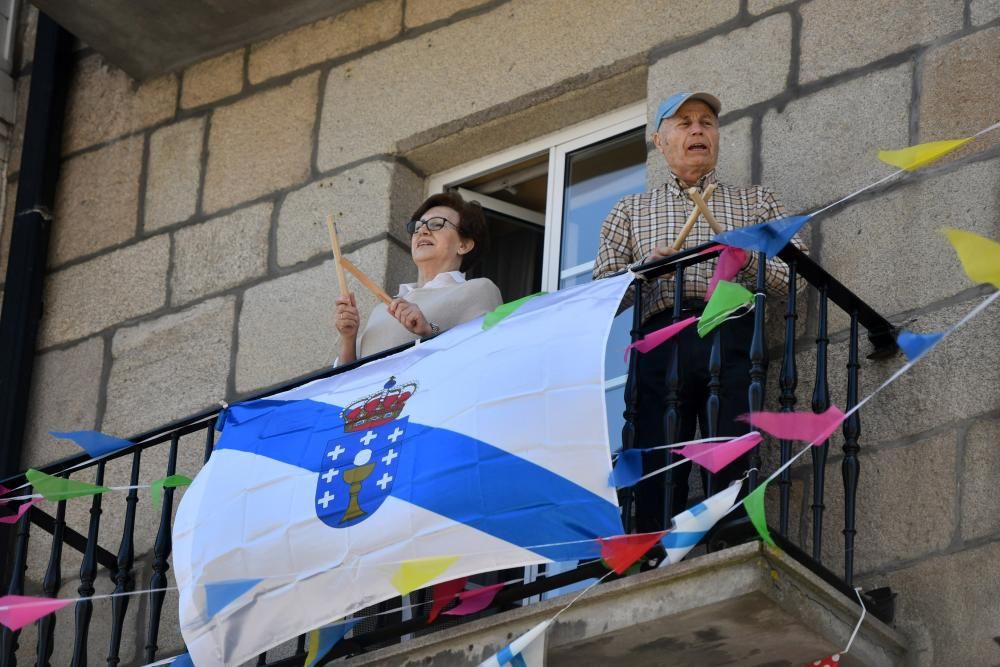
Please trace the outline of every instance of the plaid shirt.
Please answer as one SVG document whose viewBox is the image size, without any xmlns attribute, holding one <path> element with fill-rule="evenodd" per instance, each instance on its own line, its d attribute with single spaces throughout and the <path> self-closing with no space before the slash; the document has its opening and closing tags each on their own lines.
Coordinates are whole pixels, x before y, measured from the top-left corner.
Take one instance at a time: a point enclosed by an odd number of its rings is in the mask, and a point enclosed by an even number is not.
<svg viewBox="0 0 1000 667">
<path fill-rule="evenodd" d="M 665 184 L 649 192 L 626 196 L 618 202 L 604 220 L 600 235 L 600 245 L 593 273 L 595 279 L 623 270 L 647 257 L 655 246 L 672 243 L 695 207 L 677 177 L 672 174 Z M 719 223 L 728 229 L 747 226 L 786 216 L 785 210 L 772 190 L 759 185 L 743 188 L 718 183 L 713 169 L 695 184 L 703 191 L 711 183 L 717 183 L 717 189 L 707 204 Z M 675 280 L 672 275 L 650 281 L 643 291 L 643 321 L 655 314 L 672 309 Z M 713 259 L 686 268 L 684 272 L 684 300 L 702 301 L 718 260 Z M 765 281 L 768 288 L 779 293 L 787 293 L 788 267 L 781 259 L 769 258 L 766 267 Z M 683 249 L 709 242 L 714 234 L 703 216 L 698 219 L 684 243 Z M 733 280 L 754 291 L 756 286 L 757 262 L 755 258 L 748 258 L 748 263 Z M 803 251 L 807 248 L 796 236 L 792 242 Z"/>
</svg>

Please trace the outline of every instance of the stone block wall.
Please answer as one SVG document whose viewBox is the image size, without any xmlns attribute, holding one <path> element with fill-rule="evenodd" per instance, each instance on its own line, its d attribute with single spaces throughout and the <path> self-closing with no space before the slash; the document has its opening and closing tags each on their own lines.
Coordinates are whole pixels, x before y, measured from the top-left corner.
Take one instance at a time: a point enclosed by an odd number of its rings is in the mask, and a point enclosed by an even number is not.
<svg viewBox="0 0 1000 667">
<path fill-rule="evenodd" d="M 71 93 L 24 464 L 41 464 L 71 453 L 46 431 L 96 428 L 125 437 L 316 370 L 331 362 L 337 343 L 329 318 L 336 289 L 323 219 L 335 214 L 346 253 L 390 291 L 413 274 L 399 225 L 422 198 L 427 176 L 643 99 L 651 116 L 661 96 L 689 86 L 717 92 L 723 100 L 724 179 L 767 183 L 780 193 L 790 213 L 811 211 L 889 173 L 874 153 L 920 141 L 961 137 L 1000 120 L 1000 6 L 993 0 L 708 0 L 695 6 L 663 0 L 372 0 L 349 11 L 146 82 L 133 82 L 89 48 L 79 50 Z M 913 638 L 914 665 L 1000 663 L 1000 615 L 986 613 L 1000 592 L 994 544 L 1000 535 L 990 491 L 1000 469 L 995 451 L 1000 415 L 1000 347 L 996 307 L 961 331 L 862 411 L 860 512 L 856 564 L 863 586 L 892 585 L 899 595 L 897 626 Z M 805 232 L 814 258 L 894 322 L 917 331 L 937 330 L 955 322 L 988 292 L 967 282 L 937 227 L 948 223 L 1000 240 L 1000 131 L 947 159 L 820 217 Z M 828 458 L 824 563 L 842 567 L 839 435 Z M 0 232 L 0 280 L 5 267 L 30 69 L 23 66 Z M 807 291 L 798 322 L 799 407 L 809 405 L 817 300 Z M 793 536 L 809 544 L 812 492 L 806 464 L 793 472 Z M 830 381 L 834 402 L 844 404 L 847 318 L 833 312 Z M 124 504 L 108 499 L 101 544 L 115 552 Z M 862 363 L 862 396 L 876 388 L 901 361 Z M 139 503 L 148 519 L 138 552 L 147 578 L 156 510 Z M 196 473 L 203 443 L 191 441 L 181 473 Z M 77 503 L 69 511 L 71 526 L 86 533 L 87 508 Z M 769 400 L 774 404 L 779 350 L 772 348 Z M 658 153 L 649 152 L 650 182 L 665 175 Z M 43 539 L 32 545 L 33 562 L 44 563 L 48 549 Z M 163 464 L 150 455 L 142 470 L 151 480 Z M 127 483 L 128 469 L 109 471 L 113 483 Z M 172 634 L 161 639 L 164 649 L 180 645 Z M 123 664 L 140 664 L 136 645 Z M 375 301 L 359 290 L 365 313 Z M 75 590 L 74 573 L 66 572 L 66 590 Z M 145 609 L 132 624 L 141 633 Z M 31 13 L 23 43 L 31 42 Z"/>
</svg>

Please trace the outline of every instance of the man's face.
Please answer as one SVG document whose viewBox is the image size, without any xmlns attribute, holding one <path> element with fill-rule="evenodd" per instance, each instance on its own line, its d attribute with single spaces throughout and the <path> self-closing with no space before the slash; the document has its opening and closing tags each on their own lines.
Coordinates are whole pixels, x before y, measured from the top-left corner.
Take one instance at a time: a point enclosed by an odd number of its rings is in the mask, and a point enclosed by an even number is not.
<svg viewBox="0 0 1000 667">
<path fill-rule="evenodd" d="M 658 131 L 653 136 L 655 146 L 664 156 L 670 169 L 684 180 L 691 182 L 716 167 L 718 156 L 719 134 L 717 119 L 711 108 L 701 100 L 687 100 L 673 116 L 663 120 Z"/>
</svg>

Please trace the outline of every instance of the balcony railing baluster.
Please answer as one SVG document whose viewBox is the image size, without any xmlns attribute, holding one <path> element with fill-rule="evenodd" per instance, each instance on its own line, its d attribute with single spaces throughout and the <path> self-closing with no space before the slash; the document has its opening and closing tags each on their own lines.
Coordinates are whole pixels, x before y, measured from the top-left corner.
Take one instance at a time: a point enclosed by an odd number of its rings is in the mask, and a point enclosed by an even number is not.
<svg viewBox="0 0 1000 667">
<path fill-rule="evenodd" d="M 214 422 L 209 421 L 206 425 L 205 429 L 206 433 L 206 440 L 203 461 L 207 463 L 214 449 L 215 437 L 215 431 Z"/>
<path fill-rule="evenodd" d="M 706 432 L 701 437 L 717 437 L 720 409 L 721 371 L 721 331 L 717 328 L 713 333 L 713 338 L 709 358 L 708 368 L 709 372 L 708 397 L 706 401 L 706 411 L 707 425 Z M 716 492 L 715 475 L 708 472 L 706 478 L 705 496 L 709 496 Z"/>
<path fill-rule="evenodd" d="M 116 573 L 112 573 L 112 580 L 115 584 L 114 595 L 111 600 L 112 614 L 112 629 L 107 660 L 109 667 L 116 667 L 120 661 L 119 654 L 122 638 L 122 632 L 130 598 L 129 594 L 133 589 L 134 539 L 135 518 L 138 495 L 137 487 L 139 480 L 141 449 L 132 454 L 130 486 L 126 501 L 126 512 L 122 537 L 117 562 L 118 568 Z"/>
<path fill-rule="evenodd" d="M 17 521 L 17 531 L 15 541 L 15 552 L 11 567 L 11 578 L 7 593 L 11 595 L 22 595 L 24 591 L 24 582 L 27 563 L 27 554 L 29 534 L 29 513 L 33 510 L 29 510 Z M 16 655 L 20 631 L 12 631 L 5 627 L 2 630 L 2 655 L 4 659 L 3 666 L 16 667 L 17 661 Z M 26 494 L 31 494 L 31 487 L 27 487 Z"/>
<path fill-rule="evenodd" d="M 828 288 L 825 284 L 819 287 L 818 320 L 816 343 L 816 365 L 815 380 L 811 406 L 813 413 L 822 413 L 830 407 L 827 364 L 828 358 Z M 825 483 L 825 469 L 829 446 L 829 439 L 820 445 L 812 447 L 810 451 L 813 471 L 812 534 L 812 557 L 818 562 L 822 563 L 822 542 Z"/>
<path fill-rule="evenodd" d="M 42 583 L 42 589 L 46 597 L 56 598 L 61 585 L 62 565 L 61 561 L 63 548 L 63 536 L 65 525 L 66 500 L 58 501 L 51 543 L 49 560 Z M 49 667 L 54 647 L 55 630 L 58 614 L 50 614 L 39 620 L 37 645 L 36 650 L 36 664 L 42 667 Z"/>
<path fill-rule="evenodd" d="M 629 351 L 628 374 L 628 380 L 625 387 L 625 410 L 623 414 L 624 420 L 622 431 L 622 450 L 630 449 L 635 447 L 638 410 L 638 393 L 640 353 L 634 348 Z M 642 289 L 643 282 L 638 280 L 633 283 L 634 294 L 632 326 L 630 332 L 631 343 L 635 343 L 641 337 Z M 634 527 L 633 512 L 635 494 L 633 489 L 630 487 L 619 492 L 623 525 L 626 533 L 631 533 Z"/>
<path fill-rule="evenodd" d="M 754 329 L 749 355 L 751 364 L 750 371 L 750 384 L 748 390 L 749 409 L 751 413 L 758 412 L 763 409 L 764 401 L 764 385 L 766 378 L 767 362 L 765 346 L 765 288 L 766 254 L 760 251 L 757 258 L 758 265 L 757 269 L 756 292 L 754 298 Z M 757 488 L 761 459 L 759 445 L 751 451 L 749 462 L 750 470 L 748 486 L 750 490 Z"/>
<path fill-rule="evenodd" d="M 665 385 L 665 404 L 664 425 L 665 443 L 656 444 L 674 444 L 677 440 L 680 424 L 680 413 L 679 347 L 676 341 L 670 341 L 670 357 Z M 666 471 L 664 502 L 664 516 L 665 526 L 669 525 L 670 519 L 675 513 L 673 504 L 676 468 L 672 468 Z M 680 265 L 674 273 L 674 289 L 673 322 L 681 321 L 683 295 L 684 269 Z M 666 461 L 669 465 L 675 461 L 676 457 L 672 450 L 667 450 Z"/>
<path fill-rule="evenodd" d="M 96 550 L 98 545 L 103 496 L 99 493 L 92 496 L 87 542 L 80 569 L 80 585 L 77 590 L 81 598 L 75 605 L 75 632 L 72 662 L 72 667 L 86 667 L 88 660 L 88 644 L 90 625 L 93 612 L 93 603 L 89 598 L 95 594 L 94 584 L 97 572 Z M 106 461 L 102 460 L 97 465 L 95 484 L 103 486 Z"/>
<path fill-rule="evenodd" d="M 789 273 L 788 284 L 788 293 L 785 318 L 785 338 L 783 348 L 782 365 L 779 378 L 780 396 L 779 400 L 782 412 L 793 412 L 796 404 L 797 372 L 795 353 L 795 340 L 797 313 L 797 279 L 796 270 L 797 262 L 791 260 L 788 264 Z M 779 477 L 779 531 L 783 536 L 788 534 L 789 522 L 790 470 L 786 469 Z M 780 440 L 780 464 L 784 464 L 789 460 L 791 453 L 791 440 Z"/>
<path fill-rule="evenodd" d="M 844 442 L 843 449 L 842 473 L 845 493 L 844 508 L 844 578 L 848 585 L 853 585 L 856 497 L 859 474 L 859 466 L 858 453 L 860 449 L 858 442 L 860 431 L 859 413 L 855 410 L 845 421 L 843 425 Z M 848 365 L 848 378 L 846 410 L 851 412 L 858 402 L 859 363 L 858 358 L 858 314 L 856 310 L 851 313 Z"/>
<path fill-rule="evenodd" d="M 145 662 L 152 662 L 156 661 L 157 644 L 162 607 L 166 596 L 165 588 L 168 584 L 167 572 L 169 568 L 168 559 L 172 547 L 171 522 L 174 488 L 169 486 L 163 490 L 160 524 L 154 544 L 152 569 L 153 573 L 150 579 L 149 607 L 147 637 L 145 649 Z M 166 476 L 175 474 L 180 431 L 175 431 L 171 437 Z"/>
</svg>

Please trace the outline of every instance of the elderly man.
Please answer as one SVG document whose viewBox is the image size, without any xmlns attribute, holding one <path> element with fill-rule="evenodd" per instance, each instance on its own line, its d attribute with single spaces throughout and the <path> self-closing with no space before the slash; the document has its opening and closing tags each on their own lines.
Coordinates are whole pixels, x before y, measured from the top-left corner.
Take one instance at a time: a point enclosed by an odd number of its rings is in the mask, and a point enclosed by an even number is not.
<svg viewBox="0 0 1000 667">
<path fill-rule="evenodd" d="M 680 92 L 659 104 L 652 137 L 657 150 L 663 155 L 671 172 L 665 184 L 648 192 L 627 196 L 618 202 L 603 222 L 598 255 L 593 273 L 595 279 L 620 271 L 630 266 L 675 254 L 671 246 L 695 206 L 685 192 L 693 186 L 703 191 L 712 183 L 717 187 L 707 206 L 726 229 L 751 225 L 786 215 L 774 192 L 762 186 L 737 187 L 717 182 L 715 173 L 720 141 L 718 118 L 722 103 L 712 94 Z M 720 406 L 717 435 L 740 435 L 748 429 L 734 418 L 747 411 L 750 362 L 748 352 L 753 330 L 753 317 L 744 317 L 726 322 L 719 329 L 721 341 Z M 693 440 L 700 422 L 702 435 L 706 434 L 705 409 L 710 378 L 708 363 L 713 337 L 700 338 L 692 326 L 679 335 L 680 420 L 675 441 Z M 643 356 L 639 365 L 639 412 L 636 428 L 636 447 L 650 447 L 665 444 L 664 423 L 665 406 L 664 383 L 668 368 L 669 344 Z M 665 475 L 661 475 L 642 482 L 636 487 L 638 530 L 649 533 L 669 527 L 670 517 L 665 516 Z M 672 323 L 674 286 L 673 277 L 651 281 L 643 290 L 642 334 Z M 700 315 L 715 261 L 700 263 L 684 271 L 683 316 Z M 675 514 L 687 506 L 689 464 L 676 469 L 672 508 Z M 771 290 L 787 290 L 787 266 L 779 259 L 769 259 L 766 268 L 766 283 Z M 718 473 L 715 485 L 720 489 L 741 475 L 747 464 L 740 459 Z M 690 248 L 709 241 L 713 234 L 705 220 L 698 222 L 684 244 Z M 735 280 L 755 290 L 757 271 L 757 259 L 750 256 Z M 666 455 L 661 450 L 643 456 L 646 473 L 665 465 Z"/>
</svg>

